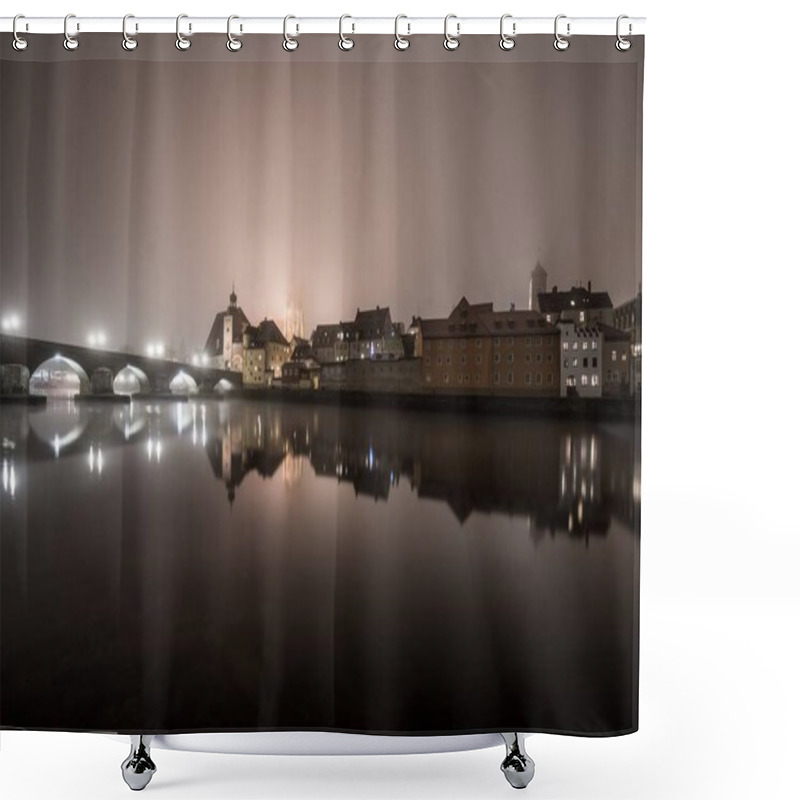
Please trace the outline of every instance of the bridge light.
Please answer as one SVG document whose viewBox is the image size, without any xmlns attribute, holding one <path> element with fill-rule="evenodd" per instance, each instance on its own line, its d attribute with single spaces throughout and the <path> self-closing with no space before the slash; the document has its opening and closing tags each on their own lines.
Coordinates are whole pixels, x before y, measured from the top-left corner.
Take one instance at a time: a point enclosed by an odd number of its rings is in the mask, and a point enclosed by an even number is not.
<svg viewBox="0 0 800 800">
<path fill-rule="evenodd" d="M 21 321 L 19 315 L 15 313 L 10 313 L 2 319 L 2 330 L 5 332 L 15 332 L 21 327 Z"/>
<path fill-rule="evenodd" d="M 197 366 L 199 363 L 199 358 L 195 353 L 191 358 L 191 362 L 193 366 Z"/>
<path fill-rule="evenodd" d="M 207 365 L 209 361 L 209 357 L 207 353 L 204 352 L 202 355 L 202 361 L 203 365 Z"/>
</svg>

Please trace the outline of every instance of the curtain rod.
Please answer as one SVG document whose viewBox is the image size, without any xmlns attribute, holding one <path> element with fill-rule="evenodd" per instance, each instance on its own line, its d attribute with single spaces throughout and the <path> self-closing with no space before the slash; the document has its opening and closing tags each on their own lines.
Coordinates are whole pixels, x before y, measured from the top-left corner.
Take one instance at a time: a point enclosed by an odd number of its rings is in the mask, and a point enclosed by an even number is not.
<svg viewBox="0 0 800 800">
<path fill-rule="evenodd" d="M 442 17 L 358 17 L 346 15 L 342 23 L 338 17 L 291 17 L 289 29 L 290 35 L 317 34 L 395 34 L 397 29 L 404 36 L 422 34 L 444 34 L 446 20 Z M 558 30 L 564 35 L 616 35 L 618 18 L 587 18 L 558 15 Z M 498 34 L 500 30 L 500 17 L 460 17 L 451 14 L 447 26 L 453 35 Z M 556 22 L 555 17 L 518 17 L 505 14 L 504 29 L 509 35 L 554 34 Z M 68 19 L 69 33 L 74 36 L 85 33 L 122 32 L 123 17 L 85 17 L 70 15 Z M 233 29 L 237 35 L 260 34 L 284 34 L 285 17 L 236 17 Z M 125 28 L 129 35 L 156 33 L 176 33 L 176 17 L 142 17 L 128 16 Z M 20 16 L 17 21 L 17 34 L 65 34 L 65 17 L 30 17 Z M 227 17 L 199 17 L 182 15 L 180 26 L 184 36 L 196 33 L 227 33 L 229 21 Z M 625 17 L 621 31 L 624 36 L 643 35 L 646 20 L 642 17 Z M 0 17 L 0 32 L 13 32 L 14 17 Z"/>
</svg>

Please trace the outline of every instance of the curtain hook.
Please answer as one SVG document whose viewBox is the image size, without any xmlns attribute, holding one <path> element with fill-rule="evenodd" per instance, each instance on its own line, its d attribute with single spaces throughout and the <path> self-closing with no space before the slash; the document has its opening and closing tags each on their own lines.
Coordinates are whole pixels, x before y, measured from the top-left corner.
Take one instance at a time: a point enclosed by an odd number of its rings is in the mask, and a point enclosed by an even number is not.
<svg viewBox="0 0 800 800">
<path fill-rule="evenodd" d="M 135 19 L 134 15 L 130 14 L 126 14 L 123 18 L 122 25 L 122 38 L 121 47 L 127 51 L 135 50 L 138 45 L 138 40 L 127 32 L 127 23 L 129 19 Z M 135 25 L 135 29 L 138 33 L 138 22 Z"/>
<path fill-rule="evenodd" d="M 228 17 L 227 28 L 227 36 L 228 40 L 226 44 L 227 49 L 232 52 L 237 52 L 242 48 L 243 44 L 242 40 L 232 34 L 231 25 L 232 21 L 240 18 L 236 15 L 232 15 Z M 242 31 L 242 27 L 240 24 L 240 32 Z"/>
<path fill-rule="evenodd" d="M 554 44 L 555 49 L 562 51 L 566 50 L 569 46 L 569 40 L 559 33 L 559 21 L 562 19 L 567 19 L 567 15 L 563 14 L 560 14 L 555 17 L 554 28 L 555 39 Z M 567 22 L 567 31 L 566 35 L 567 37 L 571 35 L 571 26 L 570 22 Z"/>
<path fill-rule="evenodd" d="M 632 45 L 631 41 L 621 35 L 621 21 L 630 18 L 626 15 L 621 15 L 617 18 L 616 27 L 617 42 L 614 44 L 619 51 L 624 52 L 630 49 Z M 632 24 L 628 23 L 628 35 L 631 35 L 632 31 Z"/>
<path fill-rule="evenodd" d="M 409 19 L 405 14 L 400 14 L 395 19 L 395 40 L 394 45 L 397 50 L 402 51 L 407 50 L 410 46 L 411 43 L 409 37 L 411 34 L 410 23 L 407 23 L 407 27 L 408 31 L 407 36 L 401 36 L 399 32 L 399 23 L 401 19 Z"/>
<path fill-rule="evenodd" d="M 339 18 L 339 37 L 340 37 L 338 45 L 341 50 L 348 51 L 352 49 L 355 43 L 353 39 L 345 36 L 343 30 L 343 24 L 346 19 L 352 19 L 351 15 L 345 14 Z M 355 23 L 352 23 L 352 32 L 355 33 Z"/>
<path fill-rule="evenodd" d="M 179 14 L 176 19 L 176 48 L 182 51 L 188 50 L 191 45 L 191 40 L 183 34 L 180 29 L 181 19 L 188 19 L 188 14 Z M 191 23 L 189 23 L 189 32 L 192 28 Z"/>
<path fill-rule="evenodd" d="M 297 36 L 291 36 L 288 32 L 288 24 L 289 20 L 296 20 L 296 17 L 292 15 L 287 15 L 284 19 L 283 30 L 284 40 L 283 47 L 286 51 L 291 52 L 295 51 L 299 46 L 299 42 Z M 296 30 L 299 34 L 299 24 L 296 24 Z"/>
<path fill-rule="evenodd" d="M 64 21 L 64 40 L 63 44 L 64 48 L 70 51 L 73 51 L 78 48 L 79 44 L 78 39 L 70 34 L 68 30 L 68 24 L 70 19 L 75 19 L 77 15 L 70 13 L 65 16 Z M 79 23 L 76 23 L 76 32 L 80 31 Z"/>
<path fill-rule="evenodd" d="M 27 18 L 23 15 L 19 14 L 14 16 L 12 26 L 13 39 L 12 44 L 13 48 L 17 51 L 24 51 L 28 46 L 28 41 L 19 35 L 17 28 L 18 20 Z M 28 27 L 27 22 L 25 26 L 27 32 Z"/>
<path fill-rule="evenodd" d="M 504 27 L 506 19 L 512 19 L 512 14 L 504 14 L 500 19 L 500 39 L 499 44 L 500 48 L 506 51 L 513 49 L 515 45 L 515 41 L 513 37 L 516 35 L 516 23 L 512 21 L 512 31 L 511 35 L 505 33 Z"/>
<path fill-rule="evenodd" d="M 456 35 L 449 34 L 448 25 L 450 19 L 457 19 L 457 14 L 448 14 L 444 20 L 444 37 L 443 46 L 450 51 L 456 50 L 460 44 L 458 37 L 460 34 L 460 22 L 456 21 Z"/>
</svg>

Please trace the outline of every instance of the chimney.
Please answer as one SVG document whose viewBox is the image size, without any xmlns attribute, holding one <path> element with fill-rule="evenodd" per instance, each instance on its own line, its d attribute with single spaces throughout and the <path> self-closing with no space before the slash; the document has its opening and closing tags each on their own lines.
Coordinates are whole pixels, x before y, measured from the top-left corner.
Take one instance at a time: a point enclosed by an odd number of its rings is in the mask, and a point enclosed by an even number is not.
<svg viewBox="0 0 800 800">
<path fill-rule="evenodd" d="M 557 293 L 558 289 L 557 290 L 557 285 L 553 285 L 552 289 L 552 293 L 555 294 Z"/>
<path fill-rule="evenodd" d="M 592 289 L 592 283 L 590 279 L 588 282 L 588 291 L 591 295 Z"/>
<path fill-rule="evenodd" d="M 515 311 L 515 304 L 513 301 L 510 305 L 510 310 L 511 312 Z"/>
</svg>

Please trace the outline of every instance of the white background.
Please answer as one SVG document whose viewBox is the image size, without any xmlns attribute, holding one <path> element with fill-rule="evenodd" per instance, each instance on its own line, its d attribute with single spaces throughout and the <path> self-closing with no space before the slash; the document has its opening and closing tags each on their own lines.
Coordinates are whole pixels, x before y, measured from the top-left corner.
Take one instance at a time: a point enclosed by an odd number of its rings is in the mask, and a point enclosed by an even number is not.
<svg viewBox="0 0 800 800">
<path fill-rule="evenodd" d="M 19 0 L 19 8 L 4 7 L 3 14 L 174 16 L 182 12 L 208 16 L 352 15 L 491 16 L 506 12 L 529 16 L 615 16 L 620 13 L 647 17 L 644 108 L 644 323 L 640 731 L 633 736 L 598 740 L 548 736 L 532 736 L 527 744 L 537 763 L 537 774 L 527 793 L 538 798 L 795 798 L 800 792 L 795 764 L 800 743 L 800 591 L 797 584 L 800 547 L 797 399 L 798 282 L 798 131 L 797 4 L 580 2 L 495 5 L 488 0 L 391 4 L 383 0 L 350 0 L 344 5 L 293 0 L 289 5 L 238 0 L 235 8 L 204 0 L 179 5 L 149 0 L 126 6 L 116 0 L 88 0 L 68 5 L 48 0 Z M 154 751 L 159 770 L 146 793 L 162 798 L 500 798 L 512 793 L 499 771 L 501 749 L 456 754 L 388 757 L 306 758 L 208 755 Z M 105 798 L 129 796 L 118 769 L 128 747 L 100 736 L 56 733 L 3 732 L 0 753 L 0 794 L 4 798 Z"/>
</svg>

